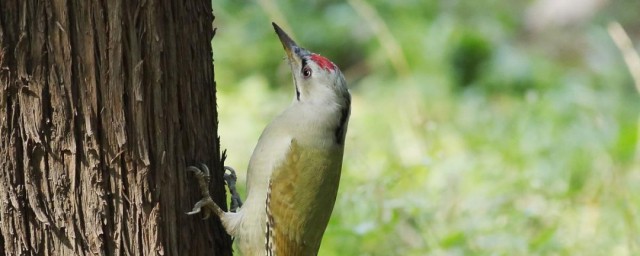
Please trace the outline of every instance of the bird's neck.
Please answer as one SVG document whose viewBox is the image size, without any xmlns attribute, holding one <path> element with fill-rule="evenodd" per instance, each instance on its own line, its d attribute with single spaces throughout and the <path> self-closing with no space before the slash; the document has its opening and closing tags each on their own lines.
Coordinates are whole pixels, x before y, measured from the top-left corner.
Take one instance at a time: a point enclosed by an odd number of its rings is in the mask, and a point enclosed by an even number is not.
<svg viewBox="0 0 640 256">
<path fill-rule="evenodd" d="M 334 102 L 321 104 L 299 103 L 294 102 L 282 115 L 289 121 L 287 129 L 290 129 L 291 133 L 300 143 L 312 145 L 318 144 L 326 146 L 335 141 L 335 130 L 341 120 L 341 112 L 342 106 Z"/>
</svg>

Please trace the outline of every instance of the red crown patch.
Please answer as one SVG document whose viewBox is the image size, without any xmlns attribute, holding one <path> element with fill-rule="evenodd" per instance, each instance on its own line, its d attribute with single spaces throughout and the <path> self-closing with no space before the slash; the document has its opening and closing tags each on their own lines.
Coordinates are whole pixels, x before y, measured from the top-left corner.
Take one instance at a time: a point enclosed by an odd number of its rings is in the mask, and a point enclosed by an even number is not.
<svg viewBox="0 0 640 256">
<path fill-rule="evenodd" d="M 335 64 L 326 58 L 318 54 L 313 53 L 312 55 L 311 53 L 311 59 L 316 63 L 322 68 L 326 70 L 335 70 L 336 67 Z"/>
</svg>

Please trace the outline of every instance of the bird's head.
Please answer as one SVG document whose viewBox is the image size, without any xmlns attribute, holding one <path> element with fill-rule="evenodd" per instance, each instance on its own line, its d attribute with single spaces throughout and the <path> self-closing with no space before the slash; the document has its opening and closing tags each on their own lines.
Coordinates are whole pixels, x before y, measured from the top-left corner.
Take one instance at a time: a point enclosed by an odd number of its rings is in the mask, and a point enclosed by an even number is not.
<svg viewBox="0 0 640 256">
<path fill-rule="evenodd" d="M 276 24 L 272 23 L 287 55 L 288 60 L 293 76 L 296 93 L 295 100 L 302 103 L 335 104 L 343 105 L 348 103 L 350 97 L 343 74 L 335 64 L 326 58 L 318 54 L 310 52 L 299 46 Z"/>
</svg>

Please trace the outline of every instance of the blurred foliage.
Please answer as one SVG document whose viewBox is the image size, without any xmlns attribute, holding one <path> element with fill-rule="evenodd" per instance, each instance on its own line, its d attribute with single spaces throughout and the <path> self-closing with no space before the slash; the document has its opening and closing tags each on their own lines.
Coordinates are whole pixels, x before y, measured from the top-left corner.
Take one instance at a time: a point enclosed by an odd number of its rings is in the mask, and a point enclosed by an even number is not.
<svg viewBox="0 0 640 256">
<path fill-rule="evenodd" d="M 453 53 L 451 59 L 453 71 L 454 72 L 453 79 L 457 82 L 458 86 L 466 86 L 474 82 L 478 79 L 478 76 L 482 74 L 491 54 L 491 47 L 486 39 L 480 35 L 470 32 L 472 33 L 466 33 L 459 39 L 457 44 L 453 48 Z"/>
<path fill-rule="evenodd" d="M 606 30 L 609 21 L 619 20 L 637 45 L 640 40 L 640 21 L 636 18 L 640 2 L 634 1 L 580 0 L 588 7 L 589 1 L 594 9 L 555 8 L 559 16 L 540 11 L 553 1 L 422 1 L 416 0 L 394 1 L 285 1 L 261 0 L 253 2 L 223 0 L 213 2 L 217 34 L 213 41 L 222 144 L 229 152 L 227 164 L 244 169 L 263 126 L 288 105 L 294 94 L 290 72 L 283 59 L 284 53 L 269 23 L 275 21 L 288 31 L 300 45 L 326 56 L 340 66 L 349 81 L 353 97 L 353 106 L 338 200 L 319 255 L 640 255 L 640 160 L 638 140 L 640 102 L 627 68 Z M 541 17 L 557 22 L 551 25 L 542 23 Z"/>
</svg>

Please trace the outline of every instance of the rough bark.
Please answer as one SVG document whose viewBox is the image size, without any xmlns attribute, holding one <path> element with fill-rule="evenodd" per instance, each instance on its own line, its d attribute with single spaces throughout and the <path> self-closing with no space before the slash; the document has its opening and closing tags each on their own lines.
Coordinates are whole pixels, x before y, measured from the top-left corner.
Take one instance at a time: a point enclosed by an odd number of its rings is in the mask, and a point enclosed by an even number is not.
<svg viewBox="0 0 640 256">
<path fill-rule="evenodd" d="M 123 0 L 0 0 L 0 9 L 0 129 L 0 255 L 230 255 L 230 240 L 214 217 L 206 221 L 185 214 L 199 198 L 200 194 L 193 175 L 184 171 L 187 165 L 206 162 L 213 172 L 211 191 L 218 203 L 224 205 L 225 197 L 217 132 L 217 115 L 215 103 L 215 86 L 210 42 L 214 34 L 211 1 L 148 0 L 135 1 Z"/>
</svg>

